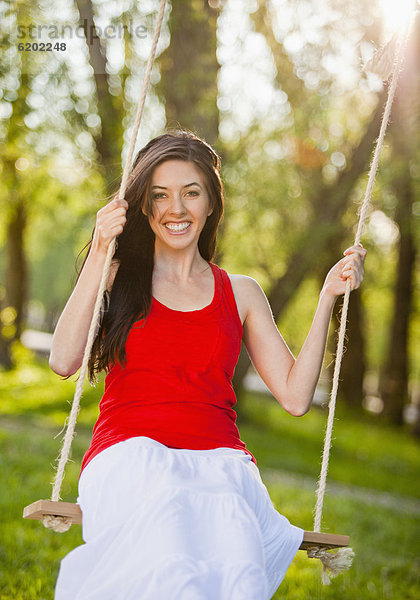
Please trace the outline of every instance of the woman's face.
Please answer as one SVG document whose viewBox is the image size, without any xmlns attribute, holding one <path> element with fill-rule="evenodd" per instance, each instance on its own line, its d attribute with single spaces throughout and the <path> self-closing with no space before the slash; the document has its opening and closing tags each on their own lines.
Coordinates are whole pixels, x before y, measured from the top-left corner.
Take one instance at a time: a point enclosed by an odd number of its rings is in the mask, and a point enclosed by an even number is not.
<svg viewBox="0 0 420 600">
<path fill-rule="evenodd" d="M 206 177 L 194 163 L 181 160 L 169 160 L 155 167 L 152 175 L 151 190 L 153 216 L 149 216 L 149 223 L 156 236 L 155 247 L 167 247 L 181 249 L 198 244 L 199 237 L 208 217 L 212 212 L 211 204 L 206 188 Z"/>
</svg>

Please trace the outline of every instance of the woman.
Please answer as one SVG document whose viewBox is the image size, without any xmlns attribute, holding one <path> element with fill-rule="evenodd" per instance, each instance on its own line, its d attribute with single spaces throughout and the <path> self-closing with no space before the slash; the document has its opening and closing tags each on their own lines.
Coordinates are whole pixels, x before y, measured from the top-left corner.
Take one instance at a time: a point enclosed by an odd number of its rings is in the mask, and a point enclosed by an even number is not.
<svg viewBox="0 0 420 600">
<path fill-rule="evenodd" d="M 90 379 L 102 369 L 107 370 L 105 389 L 90 446 L 83 459 L 78 501 L 83 511 L 83 544 L 63 559 L 56 587 L 56 600 L 72 599 L 183 600 L 262 600 L 272 598 L 302 541 L 303 532 L 275 510 L 260 477 L 256 461 L 240 439 L 233 407 L 236 401 L 231 382 L 243 339 L 253 364 L 279 403 L 290 415 L 301 416 L 309 410 L 321 368 L 332 309 L 337 296 L 344 293 L 347 277 L 353 290 L 361 285 L 366 252 L 361 246 L 349 248 L 326 277 L 310 332 L 297 359 L 293 356 L 276 327 L 267 299 L 254 278 L 229 274 L 211 262 L 215 252 L 217 228 L 223 215 L 223 189 L 219 173 L 220 159 L 209 145 L 188 131 L 171 131 L 151 140 L 136 156 L 124 201 L 117 198 L 99 210 L 91 244 L 76 285 L 55 329 L 50 360 L 51 368 L 60 375 L 71 376 L 80 366 L 109 242 L 119 236 L 105 296 L 104 308 L 89 364 Z"/>
</svg>

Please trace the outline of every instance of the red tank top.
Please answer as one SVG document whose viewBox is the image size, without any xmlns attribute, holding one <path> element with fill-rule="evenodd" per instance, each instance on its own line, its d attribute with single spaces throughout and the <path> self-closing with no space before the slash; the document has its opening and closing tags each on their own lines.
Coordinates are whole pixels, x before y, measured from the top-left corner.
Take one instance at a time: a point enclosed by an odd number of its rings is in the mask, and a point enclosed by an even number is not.
<svg viewBox="0 0 420 600">
<path fill-rule="evenodd" d="M 123 369 L 117 362 L 106 376 L 104 394 L 99 405 L 100 413 L 94 428 L 91 443 L 82 461 L 82 470 L 94 456 L 111 445 L 135 436 L 147 436 L 171 448 L 198 449 L 212 449 L 220 447 L 229 447 L 243 450 L 254 458 L 240 438 L 234 408 L 236 398 L 232 385 L 232 379 L 240 351 L 243 330 L 229 277 L 225 270 L 210 262 L 215 282 L 213 301 L 203 309 L 186 312 L 170 309 L 153 297 L 149 316 L 136 322 L 130 330 L 126 343 L 127 364 Z"/>
</svg>

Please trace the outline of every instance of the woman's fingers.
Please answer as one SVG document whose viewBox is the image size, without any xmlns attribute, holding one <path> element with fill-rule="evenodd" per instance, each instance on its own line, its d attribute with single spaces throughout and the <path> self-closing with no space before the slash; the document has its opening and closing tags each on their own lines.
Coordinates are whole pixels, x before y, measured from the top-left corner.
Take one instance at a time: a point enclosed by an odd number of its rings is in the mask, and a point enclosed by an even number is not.
<svg viewBox="0 0 420 600">
<path fill-rule="evenodd" d="M 367 252 L 367 251 L 360 243 L 357 245 L 355 245 L 348 248 L 342 253 L 345 255 L 350 255 L 355 253 L 361 256 L 364 262 Z"/>
<path fill-rule="evenodd" d="M 111 201 L 99 210 L 98 213 L 107 214 L 112 213 L 115 211 L 126 211 L 128 208 L 128 204 L 126 200 L 119 200 L 118 198 Z"/>
<path fill-rule="evenodd" d="M 129 204 L 128 206 L 128 202 L 124 199 L 115 198 L 114 200 L 113 200 L 105 206 L 112 206 L 117 207 L 117 206 L 125 208 L 127 211 Z"/>
<path fill-rule="evenodd" d="M 345 293 L 346 285 L 348 279 L 350 282 L 350 289 L 353 290 L 359 287 L 363 279 L 364 271 L 364 262 L 367 252 L 360 244 L 356 246 L 352 246 L 344 251 L 344 258 L 340 259 L 331 269 L 328 274 L 324 283 L 324 288 L 327 292 L 337 296 Z"/>
<path fill-rule="evenodd" d="M 340 275 L 341 279 L 346 280 L 349 278 L 351 283 L 351 290 L 355 289 L 359 287 L 363 279 L 364 268 L 363 267 L 367 251 L 363 248 L 362 244 L 358 244 L 346 249 L 344 252 L 345 258 L 340 260 L 341 266 L 341 270 Z"/>
<path fill-rule="evenodd" d="M 94 238 L 99 247 L 104 250 L 107 250 L 110 243 L 113 238 L 122 233 L 125 224 L 127 220 L 126 213 L 129 205 L 125 199 L 121 199 L 115 198 L 97 212 L 95 231 Z"/>
</svg>

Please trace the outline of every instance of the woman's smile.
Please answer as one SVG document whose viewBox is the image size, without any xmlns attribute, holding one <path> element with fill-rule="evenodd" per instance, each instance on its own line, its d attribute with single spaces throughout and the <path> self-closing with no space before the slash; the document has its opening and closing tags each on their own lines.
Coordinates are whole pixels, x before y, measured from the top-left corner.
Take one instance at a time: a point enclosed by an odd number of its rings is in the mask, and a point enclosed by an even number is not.
<svg viewBox="0 0 420 600">
<path fill-rule="evenodd" d="M 189 221 L 184 221 L 180 222 L 166 222 L 164 225 L 171 235 L 182 235 L 188 232 L 189 228 L 190 228 L 191 222 Z"/>
</svg>

